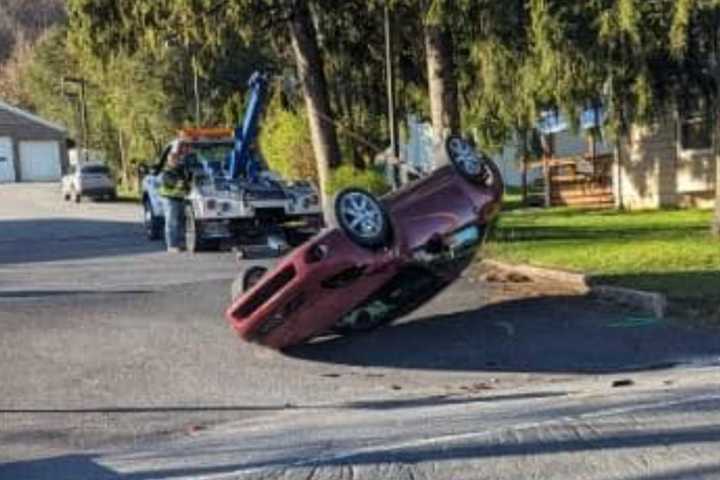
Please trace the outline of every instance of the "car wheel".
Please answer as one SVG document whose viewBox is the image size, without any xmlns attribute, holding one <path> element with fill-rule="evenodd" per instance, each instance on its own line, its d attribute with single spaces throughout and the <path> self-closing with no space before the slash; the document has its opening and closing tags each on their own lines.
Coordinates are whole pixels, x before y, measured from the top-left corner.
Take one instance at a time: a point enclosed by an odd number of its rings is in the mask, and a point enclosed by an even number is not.
<svg viewBox="0 0 720 480">
<path fill-rule="evenodd" d="M 72 200 L 76 203 L 80 203 L 81 201 L 81 194 L 75 190 L 73 189 L 71 194 L 72 198 Z"/>
<path fill-rule="evenodd" d="M 383 207 L 377 198 L 367 191 L 357 188 L 348 188 L 337 194 L 335 201 L 335 217 L 340 227 L 353 242 L 361 246 L 369 248 L 377 248 L 386 246 L 389 242 L 391 232 L 388 217 Z"/>
<path fill-rule="evenodd" d="M 255 286 L 262 278 L 266 274 L 268 270 L 266 267 L 258 266 L 253 266 L 246 271 L 243 276 L 243 290 L 245 291 L 249 290 Z"/>
<path fill-rule="evenodd" d="M 162 235 L 162 230 L 161 221 L 158 217 L 153 214 L 152 208 L 148 199 L 143 202 L 144 212 L 143 216 L 144 218 L 144 226 L 147 238 L 150 240 L 159 240 Z"/>
<path fill-rule="evenodd" d="M 471 146 L 469 142 L 458 136 L 450 136 L 446 142 L 446 149 L 450 160 L 458 173 L 465 178 L 478 185 L 487 187 L 491 187 L 497 184 L 501 181 L 501 175 L 499 170 L 492 160 L 482 153 L 478 152 Z"/>
<path fill-rule="evenodd" d="M 258 283 L 267 272 L 267 268 L 259 266 L 253 266 L 248 269 L 241 275 L 239 275 L 233 283 L 231 289 L 232 301 L 236 300 L 240 295 L 249 290 Z"/>
</svg>

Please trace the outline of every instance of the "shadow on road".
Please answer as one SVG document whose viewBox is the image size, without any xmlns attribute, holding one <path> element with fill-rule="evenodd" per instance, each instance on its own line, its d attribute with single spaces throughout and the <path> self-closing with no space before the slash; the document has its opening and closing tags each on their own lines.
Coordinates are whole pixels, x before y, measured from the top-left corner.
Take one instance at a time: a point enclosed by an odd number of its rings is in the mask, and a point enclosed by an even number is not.
<svg viewBox="0 0 720 480">
<path fill-rule="evenodd" d="M 394 325 L 369 334 L 350 337 L 329 337 L 289 349 L 286 353 L 293 357 L 320 362 L 347 365 L 457 371 L 493 371 L 583 373 L 609 373 L 672 367 L 679 363 L 720 357 L 720 337 L 719 333 L 688 329 L 676 324 L 609 311 L 583 297 L 562 296 L 529 298 L 486 306 L 479 309 L 438 316 L 429 316 Z"/>
<path fill-rule="evenodd" d="M 70 219 L 35 219 L 31 220 L 0 220 L 0 264 L 13 264 L 83 259 L 157 252 L 163 249 L 163 242 L 150 242 L 145 239 L 142 223 L 114 221 Z"/>
<path fill-rule="evenodd" d="M 382 448 L 353 455 L 344 455 L 336 459 L 331 455 L 314 459 L 282 456 L 283 446 L 277 446 L 279 457 L 273 460 L 255 462 L 249 461 L 213 466 L 193 466 L 191 457 L 185 459 L 183 467 L 159 469 L 121 473 L 104 466 L 91 455 L 71 455 L 0 465 L 0 479 L 53 480 L 89 479 L 98 480 L 120 479 L 127 480 L 138 480 L 184 478 L 227 474 L 256 469 L 267 469 L 267 473 L 282 473 L 283 478 L 299 478 L 305 469 L 311 469 L 314 473 L 318 467 L 341 467 L 347 465 L 381 465 L 386 463 L 390 455 L 394 464 L 415 464 L 419 462 L 432 462 L 455 461 L 465 459 L 497 459 L 530 455 L 540 459 L 546 455 L 603 451 L 616 451 L 660 447 L 664 449 L 680 446 L 705 444 L 720 441 L 720 431 L 715 427 L 704 427 L 633 433 L 624 433 L 620 435 L 604 435 L 597 438 L 565 439 L 546 441 L 528 441 L 503 444 L 470 440 L 449 448 L 438 449 L 435 445 L 416 448 L 408 447 L 395 449 L 391 453 Z M 665 480 L 673 478 L 698 478 L 702 476 L 713 476 L 720 473 L 720 465 L 700 465 L 684 469 L 642 474 L 642 478 L 648 480 Z M 324 441 L 324 445 L 305 444 L 304 448 L 311 452 L 328 447 Z M 238 459 L 243 459 L 243 450 L 242 446 L 236 450 Z"/>
</svg>

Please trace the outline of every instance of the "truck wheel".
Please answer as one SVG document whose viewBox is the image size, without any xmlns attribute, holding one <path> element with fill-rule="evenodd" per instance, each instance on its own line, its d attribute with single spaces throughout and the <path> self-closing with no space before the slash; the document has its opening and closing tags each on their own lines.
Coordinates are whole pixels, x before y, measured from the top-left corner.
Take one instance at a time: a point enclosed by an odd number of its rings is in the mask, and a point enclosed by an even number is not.
<svg viewBox="0 0 720 480">
<path fill-rule="evenodd" d="M 192 206 L 186 204 L 184 217 L 185 219 L 185 247 L 188 252 L 195 253 L 203 250 L 202 240 L 200 237 L 199 227 L 196 220 Z"/>
<path fill-rule="evenodd" d="M 147 238 L 152 241 L 159 240 L 162 235 L 162 228 L 161 219 L 154 215 L 149 199 L 145 199 L 143 203 L 144 213 L 144 226 Z"/>
<path fill-rule="evenodd" d="M 202 230 L 200 222 L 196 218 L 192 206 L 188 204 L 185 208 L 185 246 L 187 251 L 193 253 L 218 249 L 220 245 L 220 241 L 204 239 L 202 235 Z"/>
<path fill-rule="evenodd" d="M 369 192 L 358 188 L 348 188 L 338 193 L 335 200 L 335 209 L 336 219 L 340 227 L 353 242 L 367 248 L 378 248 L 388 245 L 391 235 L 390 223 L 384 208 L 376 197 Z"/>
</svg>

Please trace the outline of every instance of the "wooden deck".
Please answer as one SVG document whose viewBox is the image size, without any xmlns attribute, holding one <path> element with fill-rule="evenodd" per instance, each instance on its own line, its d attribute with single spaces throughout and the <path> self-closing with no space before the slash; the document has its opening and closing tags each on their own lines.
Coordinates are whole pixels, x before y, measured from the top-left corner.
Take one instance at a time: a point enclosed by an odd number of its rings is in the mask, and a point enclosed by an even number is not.
<svg viewBox="0 0 720 480">
<path fill-rule="evenodd" d="M 549 170 L 550 186 L 550 206 L 614 207 L 614 198 L 612 180 L 612 168 L 613 158 L 610 154 L 595 158 L 585 158 L 581 157 L 549 160 L 546 165 Z M 537 187 L 543 187 L 544 181 L 542 179 Z"/>
</svg>

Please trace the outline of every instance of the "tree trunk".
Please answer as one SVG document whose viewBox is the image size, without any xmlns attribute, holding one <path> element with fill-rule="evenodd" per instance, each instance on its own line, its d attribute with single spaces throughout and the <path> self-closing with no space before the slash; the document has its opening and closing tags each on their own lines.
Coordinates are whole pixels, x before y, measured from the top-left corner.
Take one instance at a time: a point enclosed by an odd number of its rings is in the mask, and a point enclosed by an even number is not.
<svg viewBox="0 0 720 480">
<path fill-rule="evenodd" d="M 126 187 L 130 186 L 129 178 L 128 169 L 129 171 L 127 153 L 124 136 L 122 130 L 118 129 L 118 145 L 120 156 L 121 183 Z"/>
<path fill-rule="evenodd" d="M 551 159 L 554 158 L 554 146 L 555 142 L 554 138 L 554 134 L 548 134 L 542 136 L 543 148 L 543 161 L 544 195 L 544 205 L 547 209 L 552 206 L 552 184 Z"/>
<path fill-rule="evenodd" d="M 199 68 L 196 54 L 193 52 L 191 62 L 192 66 L 193 78 L 193 91 L 195 107 L 195 123 L 197 127 L 202 126 L 201 117 L 200 90 L 199 92 Z"/>
<path fill-rule="evenodd" d="M 616 140 L 613 151 L 615 170 L 616 168 L 615 177 L 615 182 L 617 183 L 614 190 L 616 208 L 620 210 L 624 210 L 623 185 L 623 163 L 622 146 L 621 142 L 622 137 L 619 136 Z"/>
<path fill-rule="evenodd" d="M 720 238 L 720 109 L 716 107 L 716 112 L 714 116 L 715 125 L 713 129 L 715 133 L 714 149 L 715 151 L 716 173 L 715 190 L 716 194 L 715 207 L 715 213 L 712 226 L 712 232 L 715 237 Z"/>
<path fill-rule="evenodd" d="M 451 34 L 438 25 L 426 25 L 424 31 L 426 50 L 426 57 L 428 72 L 428 81 L 433 129 L 437 139 L 442 139 L 448 129 L 451 134 L 457 134 L 460 130 L 460 121 L 457 80 L 455 75 L 453 38 Z"/>
<path fill-rule="evenodd" d="M 521 129 L 519 135 L 521 143 L 520 147 L 521 163 L 521 201 L 523 205 L 526 205 L 528 201 L 528 135 L 528 129 Z"/>
<path fill-rule="evenodd" d="M 715 206 L 715 212 L 711 228 L 712 233 L 716 238 L 720 239 L 720 99 L 716 95 L 713 106 L 713 133 L 713 143 L 716 166 L 715 191 L 716 195 Z M 717 9 L 715 9 L 714 22 L 714 37 L 713 39 L 714 53 L 712 74 L 716 90 L 720 85 L 720 51 L 718 50 L 720 46 L 720 17 Z"/>
<path fill-rule="evenodd" d="M 294 54 L 306 104 L 313 148 L 316 159 L 317 168 L 320 184 L 320 189 L 326 220 L 328 217 L 330 204 L 327 191 L 331 169 L 340 165 L 341 155 L 329 100 L 322 56 L 318 46 L 316 32 L 306 0 L 301 0 L 296 3 L 294 14 L 289 22 L 289 26 Z"/>
</svg>

